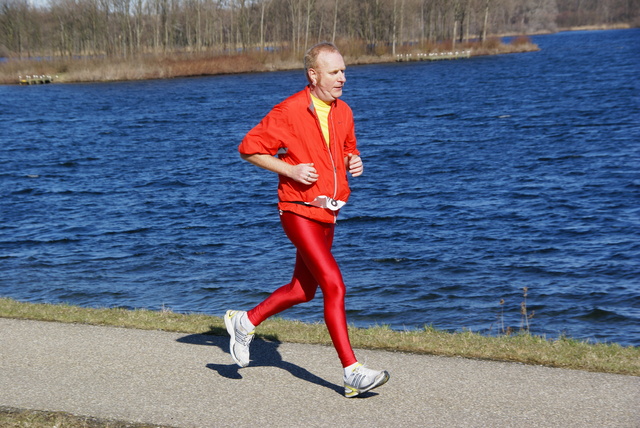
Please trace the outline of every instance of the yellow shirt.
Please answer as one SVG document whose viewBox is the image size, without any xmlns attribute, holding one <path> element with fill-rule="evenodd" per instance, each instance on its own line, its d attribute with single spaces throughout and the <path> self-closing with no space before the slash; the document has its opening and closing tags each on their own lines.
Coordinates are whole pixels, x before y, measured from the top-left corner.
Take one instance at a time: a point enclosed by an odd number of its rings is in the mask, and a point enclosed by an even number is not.
<svg viewBox="0 0 640 428">
<path fill-rule="evenodd" d="M 315 110 L 320 123 L 321 128 L 325 141 L 328 147 L 330 144 L 330 136 L 328 122 L 328 117 L 331 107 L 331 103 L 327 103 L 321 100 L 313 95 L 311 95 Z"/>
</svg>

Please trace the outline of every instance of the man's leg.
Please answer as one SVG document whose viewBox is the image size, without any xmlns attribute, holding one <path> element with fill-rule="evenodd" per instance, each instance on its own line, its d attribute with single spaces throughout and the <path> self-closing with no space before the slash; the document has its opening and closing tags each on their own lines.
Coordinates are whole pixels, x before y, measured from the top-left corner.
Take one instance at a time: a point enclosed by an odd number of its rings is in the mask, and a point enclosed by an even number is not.
<svg viewBox="0 0 640 428">
<path fill-rule="evenodd" d="M 345 306 L 345 300 L 346 288 L 338 265 L 331 252 L 331 248 L 333 241 L 334 225 L 310 220 L 292 213 L 283 212 L 281 219 L 285 232 L 298 251 L 298 261 L 303 260 L 305 268 L 303 272 L 312 274 L 314 287 L 317 283 L 322 290 L 324 301 L 324 318 L 335 348 L 344 368 L 357 361 L 350 343 L 347 326 Z"/>
</svg>

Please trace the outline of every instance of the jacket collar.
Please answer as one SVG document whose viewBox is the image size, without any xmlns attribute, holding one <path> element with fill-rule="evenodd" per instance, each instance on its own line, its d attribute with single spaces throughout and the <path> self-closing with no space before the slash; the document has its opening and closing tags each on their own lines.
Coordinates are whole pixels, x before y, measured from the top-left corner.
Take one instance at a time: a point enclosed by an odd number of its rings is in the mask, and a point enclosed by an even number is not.
<svg viewBox="0 0 640 428">
<path fill-rule="evenodd" d="M 307 97 L 308 103 L 308 108 L 311 112 L 315 112 L 315 107 L 311 98 L 310 85 L 305 86 L 305 92 Z M 332 109 L 337 107 L 339 103 L 337 99 L 331 103 L 331 105 Z"/>
</svg>

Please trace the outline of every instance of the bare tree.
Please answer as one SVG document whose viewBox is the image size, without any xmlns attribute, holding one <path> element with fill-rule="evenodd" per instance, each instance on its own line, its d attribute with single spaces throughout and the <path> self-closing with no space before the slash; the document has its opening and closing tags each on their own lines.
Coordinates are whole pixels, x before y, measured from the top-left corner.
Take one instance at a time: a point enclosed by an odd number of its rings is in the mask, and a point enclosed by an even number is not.
<svg viewBox="0 0 640 428">
<path fill-rule="evenodd" d="M 361 51 L 375 54 L 396 53 L 401 47 L 419 42 L 422 47 L 441 41 L 459 43 L 474 37 L 485 41 L 491 33 L 554 31 L 558 26 L 563 27 L 598 24 L 640 23 L 640 0 L 278 0 L 50 0 L 47 5 L 36 8 L 27 0 L 0 0 L 0 54 L 23 57 L 46 53 L 68 56 L 81 55 L 134 56 L 141 52 L 208 51 L 235 53 L 239 48 L 246 52 L 257 46 L 264 50 L 269 46 L 277 49 L 287 48 L 296 55 L 316 39 L 329 39 L 356 54 Z"/>
</svg>

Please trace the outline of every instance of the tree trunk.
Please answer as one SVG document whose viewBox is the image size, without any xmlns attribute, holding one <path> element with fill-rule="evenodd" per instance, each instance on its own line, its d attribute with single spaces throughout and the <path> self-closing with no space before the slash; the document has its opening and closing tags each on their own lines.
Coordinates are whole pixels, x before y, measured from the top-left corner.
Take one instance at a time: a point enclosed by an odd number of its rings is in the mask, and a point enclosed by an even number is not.
<svg viewBox="0 0 640 428">
<path fill-rule="evenodd" d="M 487 35 L 487 31 L 489 12 L 489 5 L 490 1 L 486 0 L 485 3 L 484 14 L 482 30 L 481 40 L 483 43 L 486 39 Z"/>
<path fill-rule="evenodd" d="M 339 0 L 335 0 L 334 14 L 334 18 L 332 36 L 332 43 L 335 43 L 336 35 L 337 20 L 338 12 L 338 6 Z"/>
<path fill-rule="evenodd" d="M 264 29 L 264 19 L 265 13 L 266 1 L 263 1 L 261 5 L 261 9 L 260 28 L 260 43 L 261 51 L 265 50 Z"/>
<path fill-rule="evenodd" d="M 397 9 L 397 0 L 394 0 L 393 6 L 392 29 L 392 55 L 395 56 L 396 54 L 396 31 Z"/>
</svg>

